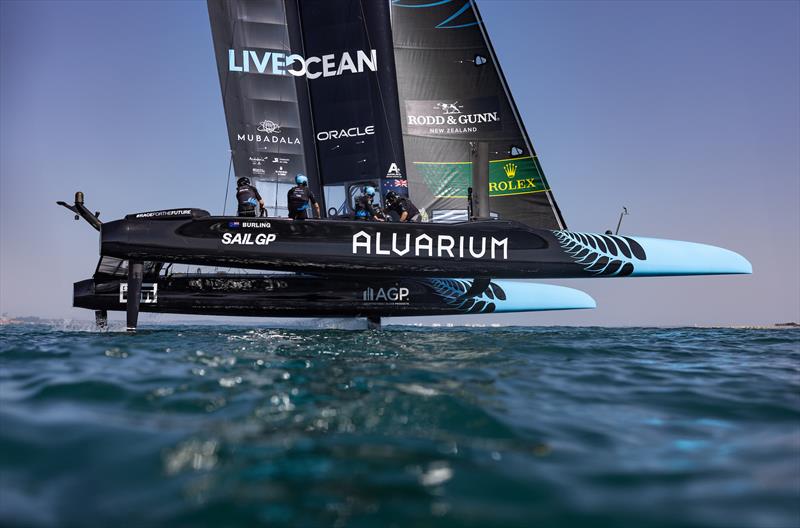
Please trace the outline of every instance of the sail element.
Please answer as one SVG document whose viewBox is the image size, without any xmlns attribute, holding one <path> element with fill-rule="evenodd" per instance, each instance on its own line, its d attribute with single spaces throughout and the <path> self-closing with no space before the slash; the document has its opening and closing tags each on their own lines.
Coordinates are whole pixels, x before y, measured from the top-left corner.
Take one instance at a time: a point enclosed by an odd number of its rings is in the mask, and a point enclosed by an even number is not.
<svg viewBox="0 0 800 528">
<path fill-rule="evenodd" d="M 209 0 L 209 10 L 236 176 L 254 177 L 268 204 L 270 215 L 286 215 L 285 194 L 295 175 L 302 172 L 308 176 L 318 197 L 344 212 L 350 184 L 368 182 L 378 185 L 386 179 L 400 179 L 405 172 L 402 137 L 388 3 L 357 0 L 266 0 Z"/>
<path fill-rule="evenodd" d="M 392 0 L 392 25 L 408 178 L 409 192 L 416 205 L 425 208 L 432 221 L 466 220 L 467 194 L 472 178 L 471 153 L 478 141 L 489 143 L 489 183 L 490 209 L 493 217 L 517 220 L 533 227 L 564 229 L 565 225 L 512 98 L 474 2 L 470 0 Z"/>
<path fill-rule="evenodd" d="M 346 199 L 347 186 L 361 182 L 370 182 L 380 186 L 393 185 L 393 180 L 400 179 L 405 172 L 402 136 L 390 20 L 389 2 L 356 0 L 304 0 L 298 3 L 305 51 L 309 56 L 333 57 L 326 75 L 308 80 L 320 175 L 326 190 L 327 203 L 334 207 L 341 206 Z M 336 57 L 351 58 L 336 65 Z"/>
<path fill-rule="evenodd" d="M 472 186 L 473 154 L 479 144 L 489 145 L 488 178 L 476 192 L 489 192 L 489 216 L 519 221 L 533 227 L 562 228 L 566 227 L 507 87 L 473 1 L 467 0 L 395 0 L 389 1 L 339 0 L 209 0 L 209 10 L 232 153 L 236 175 L 255 178 L 273 216 L 286 214 L 285 195 L 296 173 L 306 173 L 317 196 L 339 211 L 347 213 L 347 203 L 360 186 L 368 184 L 410 196 L 429 222 L 466 220 L 468 189 Z"/>
<path fill-rule="evenodd" d="M 292 185 L 296 174 L 301 173 L 308 175 L 312 189 L 318 192 L 320 188 L 315 161 L 312 129 L 301 124 L 310 121 L 306 77 L 312 69 L 309 58 L 304 58 L 294 0 L 208 0 L 208 7 L 234 169 L 237 177 L 247 176 L 253 180 L 264 198 L 270 216 L 287 216 L 286 193 Z"/>
</svg>

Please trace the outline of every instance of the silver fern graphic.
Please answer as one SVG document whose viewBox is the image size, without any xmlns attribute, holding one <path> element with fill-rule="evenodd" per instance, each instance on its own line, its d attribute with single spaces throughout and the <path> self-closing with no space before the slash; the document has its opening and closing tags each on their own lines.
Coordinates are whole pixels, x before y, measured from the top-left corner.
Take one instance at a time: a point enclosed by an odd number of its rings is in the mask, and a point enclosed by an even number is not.
<svg viewBox="0 0 800 528">
<path fill-rule="evenodd" d="M 578 264 L 582 265 L 584 270 L 595 275 L 618 276 L 628 276 L 634 271 L 636 262 L 646 260 L 646 254 L 641 245 L 631 238 L 618 235 L 605 235 L 564 231 L 553 231 L 562 248 Z"/>
<path fill-rule="evenodd" d="M 448 304 L 465 313 L 492 313 L 496 308 L 496 302 L 506 300 L 506 295 L 502 288 L 496 284 L 489 281 L 484 290 L 473 295 L 469 294 L 475 281 L 463 279 L 430 279 L 426 281 L 441 298 Z"/>
</svg>

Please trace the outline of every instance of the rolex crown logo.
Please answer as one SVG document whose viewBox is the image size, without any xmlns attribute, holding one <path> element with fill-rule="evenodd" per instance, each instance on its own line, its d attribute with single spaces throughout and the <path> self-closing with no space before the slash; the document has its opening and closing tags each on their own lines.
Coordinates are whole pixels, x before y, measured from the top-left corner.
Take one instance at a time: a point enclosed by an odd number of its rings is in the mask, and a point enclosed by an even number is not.
<svg viewBox="0 0 800 528">
<path fill-rule="evenodd" d="M 503 166 L 505 174 L 509 178 L 514 178 L 516 174 L 517 169 L 517 165 L 513 163 L 508 163 Z"/>
</svg>

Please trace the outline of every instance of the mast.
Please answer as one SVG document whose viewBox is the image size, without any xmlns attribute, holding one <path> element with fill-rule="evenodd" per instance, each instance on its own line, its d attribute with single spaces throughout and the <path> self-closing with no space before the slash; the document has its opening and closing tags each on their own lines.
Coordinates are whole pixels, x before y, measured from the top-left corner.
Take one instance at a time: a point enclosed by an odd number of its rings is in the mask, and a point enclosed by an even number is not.
<svg viewBox="0 0 800 528">
<path fill-rule="evenodd" d="M 486 142 L 477 142 L 472 145 L 471 153 L 472 173 L 472 204 L 473 208 L 470 219 L 486 219 L 490 218 L 489 196 L 489 144 Z"/>
</svg>

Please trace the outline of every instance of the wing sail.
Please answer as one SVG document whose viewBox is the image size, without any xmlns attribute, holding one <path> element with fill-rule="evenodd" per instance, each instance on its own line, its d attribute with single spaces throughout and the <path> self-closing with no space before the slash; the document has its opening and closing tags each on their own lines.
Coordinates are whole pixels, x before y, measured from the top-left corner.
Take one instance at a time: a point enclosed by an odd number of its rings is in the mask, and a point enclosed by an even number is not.
<svg viewBox="0 0 800 528">
<path fill-rule="evenodd" d="M 534 227 L 563 230 L 566 226 L 511 95 L 474 2 L 470 0 L 447 0 L 434 2 L 419 0 L 392 0 L 392 22 L 409 191 L 417 205 L 425 208 L 433 221 L 466 218 L 466 200 L 472 172 L 470 152 L 476 142 L 489 143 L 489 191 L 491 216 L 519 221 Z"/>
<path fill-rule="evenodd" d="M 320 185 L 314 152 L 313 132 L 307 124 L 310 120 L 307 86 L 303 77 L 293 75 L 291 71 L 297 68 L 287 60 L 294 55 L 302 56 L 302 43 L 296 11 L 291 0 L 207 0 L 234 170 L 237 177 L 247 176 L 254 180 L 265 200 L 270 216 L 286 216 L 286 192 L 292 186 L 295 175 L 302 172 L 308 176 L 313 190 L 319 191 Z"/>
</svg>

